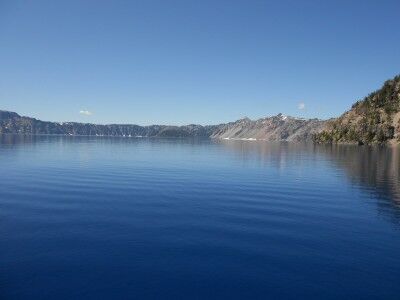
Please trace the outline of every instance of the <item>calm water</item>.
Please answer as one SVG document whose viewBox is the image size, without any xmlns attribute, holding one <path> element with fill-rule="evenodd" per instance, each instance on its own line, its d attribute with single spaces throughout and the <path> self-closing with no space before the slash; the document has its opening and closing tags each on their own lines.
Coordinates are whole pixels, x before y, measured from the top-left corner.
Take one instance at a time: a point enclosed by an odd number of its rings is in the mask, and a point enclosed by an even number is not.
<svg viewBox="0 0 400 300">
<path fill-rule="evenodd" d="M 400 149 L 347 146 L 321 146 L 254 142 L 173 140 L 106 138 L 30 137 L 2 136 L 0 145 L 0 299 L 193 299 L 265 299 L 336 298 L 361 299 L 400 299 Z"/>
</svg>

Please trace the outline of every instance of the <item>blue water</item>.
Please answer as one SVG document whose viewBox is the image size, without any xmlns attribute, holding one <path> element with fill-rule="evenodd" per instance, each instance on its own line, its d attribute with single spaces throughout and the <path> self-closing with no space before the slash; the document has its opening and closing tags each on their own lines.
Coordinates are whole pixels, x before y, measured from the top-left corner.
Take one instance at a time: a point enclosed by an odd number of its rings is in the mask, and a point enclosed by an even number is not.
<svg viewBox="0 0 400 300">
<path fill-rule="evenodd" d="M 326 299 L 400 299 L 400 148 L 344 146 L 321 146 L 279 143 L 195 140 L 67 137 L 31 137 L 1 136 L 0 141 L 0 299 Z"/>
</svg>

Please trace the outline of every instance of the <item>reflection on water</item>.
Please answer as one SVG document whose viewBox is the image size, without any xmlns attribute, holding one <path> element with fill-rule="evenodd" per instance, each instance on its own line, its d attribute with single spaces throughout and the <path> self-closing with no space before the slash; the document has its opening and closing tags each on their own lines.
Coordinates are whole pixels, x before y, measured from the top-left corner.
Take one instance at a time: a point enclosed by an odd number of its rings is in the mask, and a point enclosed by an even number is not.
<svg viewBox="0 0 400 300">
<path fill-rule="evenodd" d="M 378 197 L 378 211 L 384 213 L 389 212 L 391 217 L 396 217 L 393 221 L 400 222 L 400 147 L 396 146 L 368 146 L 346 145 L 316 145 L 308 143 L 272 143 L 240 141 L 228 141 L 224 140 L 219 142 L 226 148 L 234 151 L 237 158 L 245 161 L 257 159 L 261 163 L 267 163 L 281 169 L 286 167 L 290 167 L 294 164 L 305 164 L 310 165 L 323 159 L 333 167 L 342 171 L 344 176 L 355 185 L 361 185 L 366 192 L 374 194 Z M 386 209 L 388 205 L 397 208 L 396 210 Z"/>
<path fill-rule="evenodd" d="M 341 145 L 316 145 L 309 143 L 291 143 L 215 140 L 211 142 L 221 146 L 227 150 L 231 150 L 237 159 L 244 161 L 257 161 L 262 164 L 268 164 L 278 169 L 285 169 L 293 164 L 305 164 L 309 166 L 319 162 L 323 159 L 334 167 L 344 171 L 344 175 L 355 185 L 363 185 L 372 193 L 376 193 L 380 198 L 392 201 L 393 205 L 400 207 L 400 147 Z M 85 137 L 73 136 L 69 137 L 59 136 L 0 135 L 0 144 L 16 148 L 28 144 L 58 143 L 67 144 L 92 141 L 97 144 L 124 144 L 128 146 L 134 143 L 140 143 L 143 139 L 131 138 Z M 199 145 L 208 145 L 210 141 L 202 139 L 179 139 L 179 144 L 188 146 L 199 147 Z M 175 139 L 150 139 L 143 140 L 157 147 L 160 143 L 167 144 L 177 144 Z"/>
<path fill-rule="evenodd" d="M 341 169 L 351 182 L 369 187 L 370 192 L 376 192 L 381 198 L 392 200 L 395 205 L 400 205 L 400 147 L 341 145 L 316 145 L 309 143 L 291 143 L 215 140 L 211 142 L 233 151 L 236 158 L 243 161 L 258 160 L 259 164 L 266 163 L 279 169 L 290 167 L 292 163 L 311 165 L 324 159 L 333 166 Z M 0 144 L 16 148 L 28 144 L 58 143 L 67 144 L 92 141 L 97 144 L 123 144 L 130 145 L 141 142 L 141 139 L 133 138 L 84 137 L 74 136 L 68 137 L 60 136 L 0 135 Z M 179 144 L 196 147 L 209 144 L 210 140 L 180 139 Z M 145 139 L 147 143 L 158 145 L 162 143 L 166 144 L 171 143 L 176 145 L 176 139 Z"/>
<path fill-rule="evenodd" d="M 0 246 L 0 299 L 184 299 L 188 298 L 211 299 L 354 299 L 398 299 L 400 270 L 399 202 L 399 148 L 346 146 L 214 140 L 44 136 L 0 136 Z"/>
<path fill-rule="evenodd" d="M 378 193 L 380 193 L 382 197 L 390 199 L 400 204 L 400 162 L 399 158 L 400 154 L 400 147 L 383 147 L 379 146 L 373 147 L 343 146 L 332 146 L 323 148 L 325 154 L 335 163 L 346 171 L 346 173 L 352 181 L 363 184 L 370 187 Z"/>
</svg>

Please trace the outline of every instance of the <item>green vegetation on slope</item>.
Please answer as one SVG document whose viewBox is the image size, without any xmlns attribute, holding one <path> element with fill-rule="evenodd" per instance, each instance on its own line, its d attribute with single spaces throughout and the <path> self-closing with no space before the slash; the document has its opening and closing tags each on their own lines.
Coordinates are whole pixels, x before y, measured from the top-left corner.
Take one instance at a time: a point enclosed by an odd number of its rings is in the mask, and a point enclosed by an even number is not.
<svg viewBox="0 0 400 300">
<path fill-rule="evenodd" d="M 327 122 L 325 129 L 314 136 L 314 141 L 320 143 L 344 143 L 375 144 L 382 144 L 394 139 L 399 140 L 400 134 L 400 75 L 385 82 L 382 88 L 370 94 L 361 101 L 357 101 L 350 110 L 338 118 Z"/>
</svg>

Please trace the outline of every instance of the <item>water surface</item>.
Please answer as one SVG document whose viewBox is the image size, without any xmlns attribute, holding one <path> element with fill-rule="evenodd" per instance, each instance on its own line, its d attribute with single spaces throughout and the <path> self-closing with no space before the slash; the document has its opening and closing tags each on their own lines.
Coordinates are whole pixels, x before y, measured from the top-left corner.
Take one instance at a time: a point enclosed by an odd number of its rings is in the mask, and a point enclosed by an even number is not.
<svg viewBox="0 0 400 300">
<path fill-rule="evenodd" d="M 301 144 L 229 141 L 77 137 L 34 137 L 0 136 L 0 299 L 235 299 L 297 299 L 301 298 L 318 299 L 400 299 L 400 150 L 396 148 L 344 146 L 320 146 Z"/>
</svg>

